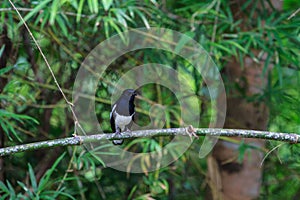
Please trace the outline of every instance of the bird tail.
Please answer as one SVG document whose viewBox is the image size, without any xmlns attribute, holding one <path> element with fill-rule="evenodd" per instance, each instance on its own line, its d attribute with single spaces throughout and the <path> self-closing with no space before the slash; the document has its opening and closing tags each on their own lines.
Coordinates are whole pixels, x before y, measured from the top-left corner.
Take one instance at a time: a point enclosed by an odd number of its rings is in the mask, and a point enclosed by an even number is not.
<svg viewBox="0 0 300 200">
<path fill-rule="evenodd" d="M 115 145 L 119 145 L 123 144 L 124 140 L 122 139 L 118 140 L 114 140 L 111 142 Z"/>
</svg>

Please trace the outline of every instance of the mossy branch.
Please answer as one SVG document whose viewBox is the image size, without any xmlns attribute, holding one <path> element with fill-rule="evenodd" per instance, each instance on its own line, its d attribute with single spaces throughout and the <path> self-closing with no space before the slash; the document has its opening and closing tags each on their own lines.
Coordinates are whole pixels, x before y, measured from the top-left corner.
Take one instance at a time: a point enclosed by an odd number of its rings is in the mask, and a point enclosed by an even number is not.
<svg viewBox="0 0 300 200">
<path fill-rule="evenodd" d="M 144 137 L 165 136 L 169 136 L 184 135 L 189 136 L 194 133 L 199 136 L 222 136 L 233 137 L 254 138 L 287 142 L 297 144 L 295 143 L 300 143 L 300 135 L 292 133 L 281 133 L 265 131 L 248 130 L 232 129 L 225 129 L 203 128 L 194 128 L 190 127 L 184 128 L 157 129 L 151 130 L 140 130 L 129 132 L 125 132 L 121 135 L 116 136 L 116 135 L 111 133 L 107 134 L 99 134 L 84 136 L 77 136 L 45 141 L 38 142 L 19 145 L 3 148 L 0 149 L 0 156 L 4 156 L 26 151 L 36 150 L 44 148 L 48 148 L 60 146 L 65 146 L 82 145 L 83 143 L 94 142 L 103 140 L 124 139 Z"/>
</svg>

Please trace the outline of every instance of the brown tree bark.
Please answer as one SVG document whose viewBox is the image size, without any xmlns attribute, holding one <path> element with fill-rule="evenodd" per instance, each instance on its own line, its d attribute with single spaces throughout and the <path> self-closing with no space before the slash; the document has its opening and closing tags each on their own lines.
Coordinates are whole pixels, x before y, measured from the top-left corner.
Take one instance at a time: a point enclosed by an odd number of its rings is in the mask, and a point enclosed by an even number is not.
<svg viewBox="0 0 300 200">
<path fill-rule="evenodd" d="M 238 160 L 241 138 L 235 138 L 236 142 L 219 141 L 215 147 L 212 154 L 208 159 L 208 177 L 210 189 L 210 199 L 237 200 L 247 200 L 259 198 L 260 191 L 262 172 L 261 162 L 264 155 L 259 149 L 264 147 L 264 141 L 255 139 L 243 139 L 244 143 L 257 147 L 256 149 L 248 149 L 245 153 L 242 161 Z M 251 129 L 264 130 L 267 128 L 268 116 L 268 110 L 266 106 L 263 102 L 255 101 L 249 102 L 246 98 L 261 93 L 267 82 L 267 73 L 263 78 L 262 73 L 264 65 L 263 61 L 256 63 L 249 57 L 244 57 L 244 68 L 234 57 L 225 67 L 225 75 L 230 84 L 239 86 L 231 89 L 227 95 L 227 111 L 225 124 L 224 128 L 232 128 Z M 243 1 L 235 1 L 231 6 L 232 13 L 236 14 L 235 19 L 248 19 L 240 9 L 240 7 Z M 248 25 L 242 23 L 242 29 L 247 31 Z M 259 51 L 253 49 L 252 53 L 257 56 Z M 274 7 L 279 8 L 282 6 L 274 4 Z"/>
<path fill-rule="evenodd" d="M 225 141 L 219 141 L 216 146 L 210 159 L 209 166 L 211 172 L 209 176 L 211 177 L 218 177 L 218 179 L 212 178 L 212 181 L 217 189 L 214 190 L 213 199 L 238 200 L 254 199 L 258 197 L 260 191 L 261 173 L 262 169 L 260 165 L 263 158 L 263 154 L 259 149 L 264 146 L 264 141 L 255 139 L 244 139 L 245 143 L 257 147 L 257 149 L 248 149 L 245 154 L 242 162 L 238 160 L 240 143 L 241 139 L 235 137 L 236 143 Z M 268 115 L 268 111 L 264 103 L 258 102 L 249 102 L 243 97 L 237 97 L 239 96 L 236 91 L 231 91 L 233 92 L 227 95 L 227 112 L 225 124 L 225 128 L 235 128 L 250 129 L 265 130 L 267 126 Z M 256 64 L 249 58 L 245 58 L 245 67 L 242 69 L 239 62 L 235 61 L 229 63 L 226 69 L 226 73 L 230 81 L 234 82 L 245 88 L 249 96 L 260 92 L 259 88 L 262 88 L 266 80 L 261 78 L 263 64 Z"/>
</svg>

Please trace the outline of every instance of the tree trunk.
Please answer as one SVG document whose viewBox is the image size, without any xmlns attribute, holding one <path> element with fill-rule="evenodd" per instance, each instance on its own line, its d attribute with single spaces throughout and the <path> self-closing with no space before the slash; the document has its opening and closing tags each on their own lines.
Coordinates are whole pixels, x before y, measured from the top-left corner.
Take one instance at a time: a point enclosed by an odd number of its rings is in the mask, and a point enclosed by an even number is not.
<svg viewBox="0 0 300 200">
<path fill-rule="evenodd" d="M 259 197 L 262 174 L 262 168 L 261 164 L 264 154 L 259 149 L 264 147 L 264 141 L 255 139 L 246 139 L 234 138 L 235 141 L 228 141 L 220 140 L 215 147 L 212 154 L 208 159 L 208 177 L 210 189 L 210 199 L 237 200 L 242 200 L 255 199 Z M 224 128 L 230 128 L 253 129 L 264 130 L 267 128 L 268 116 L 268 110 L 266 106 L 263 102 L 255 101 L 248 102 L 247 97 L 262 93 L 267 81 L 267 73 L 262 78 L 264 62 L 256 63 L 249 57 L 244 57 L 244 67 L 234 58 L 225 67 L 225 75 L 231 85 L 236 85 L 239 87 L 231 88 L 227 95 L 227 112 L 225 124 Z M 239 8 L 243 1 L 237 1 L 231 8 L 234 14 L 238 13 L 235 18 L 243 19 L 247 18 Z M 240 148 L 242 142 L 258 148 L 248 148 L 244 151 Z M 247 30 L 247 25 L 241 23 L 241 29 Z M 253 55 L 258 55 L 259 50 L 252 50 Z M 282 5 L 272 5 L 278 9 Z M 240 157 L 242 155 L 245 157 Z"/>
<path fill-rule="evenodd" d="M 263 158 L 263 154 L 259 149 L 264 146 L 264 141 L 256 139 L 243 139 L 244 143 L 258 148 L 249 148 L 244 152 L 240 152 L 239 148 L 241 144 L 241 138 L 233 138 L 237 142 L 220 141 L 218 142 L 208 163 L 210 169 L 211 173 L 209 174 L 216 188 L 212 194 L 215 199 L 241 200 L 254 199 L 259 197 L 261 177 L 261 162 Z M 249 102 L 243 97 L 236 97 L 238 96 L 237 92 L 233 92 L 227 95 L 227 112 L 225 124 L 225 128 L 231 128 L 252 129 L 265 130 L 267 126 L 268 115 L 268 111 L 265 105 L 260 102 Z M 261 76 L 263 64 L 259 65 L 255 64 L 250 58 L 245 58 L 245 66 L 243 70 L 237 61 L 229 63 L 226 69 L 226 73 L 231 81 L 245 87 L 249 96 L 260 92 L 259 88 L 263 88 L 264 82 Z M 239 152 L 244 154 L 243 160 L 239 160 Z M 220 177 L 217 179 L 212 177 Z"/>
</svg>

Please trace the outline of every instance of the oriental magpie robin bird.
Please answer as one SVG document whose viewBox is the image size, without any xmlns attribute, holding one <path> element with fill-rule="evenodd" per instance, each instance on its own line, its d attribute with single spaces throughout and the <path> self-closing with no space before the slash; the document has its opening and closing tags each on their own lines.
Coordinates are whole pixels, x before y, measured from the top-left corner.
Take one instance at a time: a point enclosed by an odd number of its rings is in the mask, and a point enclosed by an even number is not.
<svg viewBox="0 0 300 200">
<path fill-rule="evenodd" d="M 131 89 L 125 89 L 119 99 L 113 104 L 111 113 L 110 114 L 110 122 L 112 131 L 117 135 L 121 135 L 121 132 L 128 131 L 129 131 L 134 119 L 135 109 L 134 101 L 135 97 L 137 94 L 135 90 Z M 121 140 L 113 140 L 113 144 L 117 145 L 121 145 L 123 143 L 123 139 L 119 139 Z"/>
</svg>

